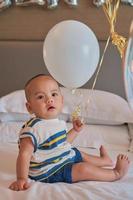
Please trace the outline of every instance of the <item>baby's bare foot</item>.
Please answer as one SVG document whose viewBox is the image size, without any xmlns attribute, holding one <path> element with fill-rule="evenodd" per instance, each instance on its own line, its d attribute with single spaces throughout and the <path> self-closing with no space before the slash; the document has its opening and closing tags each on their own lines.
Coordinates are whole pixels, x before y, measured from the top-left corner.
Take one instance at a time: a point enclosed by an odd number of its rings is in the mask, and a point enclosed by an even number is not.
<svg viewBox="0 0 133 200">
<path fill-rule="evenodd" d="M 116 175 L 116 179 L 120 179 L 121 178 L 127 173 L 129 166 L 130 160 L 129 162 L 128 156 L 121 154 L 119 156 L 118 154 L 116 165 L 114 169 L 115 175 Z"/>
<path fill-rule="evenodd" d="M 113 166 L 113 162 L 109 156 L 104 146 L 101 146 L 100 149 L 100 156 L 103 160 L 104 165 L 107 166 Z"/>
</svg>

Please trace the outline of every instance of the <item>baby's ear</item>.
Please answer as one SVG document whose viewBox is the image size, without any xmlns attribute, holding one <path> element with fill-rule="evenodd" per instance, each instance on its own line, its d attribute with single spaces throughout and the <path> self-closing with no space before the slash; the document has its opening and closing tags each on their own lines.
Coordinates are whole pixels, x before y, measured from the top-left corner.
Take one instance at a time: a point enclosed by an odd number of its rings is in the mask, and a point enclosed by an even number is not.
<svg viewBox="0 0 133 200">
<path fill-rule="evenodd" d="M 29 113 L 32 114 L 33 114 L 31 107 L 29 102 L 26 102 L 26 107 Z"/>
</svg>

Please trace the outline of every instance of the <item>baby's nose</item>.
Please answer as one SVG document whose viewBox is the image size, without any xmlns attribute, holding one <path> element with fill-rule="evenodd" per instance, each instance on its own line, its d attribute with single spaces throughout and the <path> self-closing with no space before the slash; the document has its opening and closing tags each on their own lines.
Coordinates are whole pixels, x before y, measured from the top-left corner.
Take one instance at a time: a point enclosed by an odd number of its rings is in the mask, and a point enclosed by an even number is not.
<svg viewBox="0 0 133 200">
<path fill-rule="evenodd" d="M 48 105 L 49 104 L 54 102 L 52 98 L 48 98 L 47 101 Z"/>
</svg>

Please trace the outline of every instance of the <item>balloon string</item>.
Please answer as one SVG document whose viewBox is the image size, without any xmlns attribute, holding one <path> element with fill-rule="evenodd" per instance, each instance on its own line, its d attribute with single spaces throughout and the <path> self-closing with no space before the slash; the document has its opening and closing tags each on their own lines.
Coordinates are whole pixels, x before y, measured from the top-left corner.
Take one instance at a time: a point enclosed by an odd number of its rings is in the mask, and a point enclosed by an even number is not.
<svg viewBox="0 0 133 200">
<path fill-rule="evenodd" d="M 102 66 L 103 61 L 107 48 L 109 44 L 110 38 L 112 36 L 109 36 L 106 43 L 102 56 L 98 66 L 98 69 L 93 83 L 92 90 L 93 90 L 96 84 L 100 70 Z M 78 104 L 72 113 L 72 119 L 74 119 L 80 116 L 81 114 L 81 106 L 79 103 L 79 106 Z M 74 91 L 72 90 L 73 95 L 75 93 L 75 89 Z M 83 119 L 82 120 L 83 122 Z"/>
<path fill-rule="evenodd" d="M 116 19 L 118 11 L 120 4 L 120 0 L 106 0 L 106 1 L 103 5 L 103 9 L 109 23 L 110 27 L 110 33 L 112 41 L 112 45 L 113 44 L 118 47 L 117 48 L 120 54 L 121 58 L 123 57 L 124 53 L 127 43 L 126 38 L 120 35 L 115 32 L 115 27 Z"/>
<path fill-rule="evenodd" d="M 115 26 L 117 14 L 119 8 L 120 2 L 120 0 L 106 0 L 104 4 L 103 5 L 103 9 L 108 21 L 110 25 L 110 35 L 107 40 L 103 53 L 102 57 L 101 58 L 100 63 L 99 63 L 97 72 L 92 86 L 92 90 L 94 90 L 98 77 L 103 61 L 105 54 L 106 51 L 109 44 L 110 39 L 112 39 L 112 44 L 116 45 L 120 53 L 121 57 L 123 56 L 125 47 L 126 47 L 126 38 L 123 37 L 119 35 L 115 32 Z M 75 109 L 73 113 L 72 114 L 73 118 L 79 116 L 79 114 L 81 111 L 81 107 L 79 104 Z"/>
<path fill-rule="evenodd" d="M 110 31 L 111 33 L 114 32 L 114 27 L 116 22 L 116 18 L 120 3 L 120 0 L 106 0 L 105 4 L 103 5 L 103 9 L 108 20 L 110 25 Z"/>
<path fill-rule="evenodd" d="M 100 70 L 102 66 L 103 61 L 105 54 L 106 51 L 109 44 L 110 38 L 110 36 L 109 36 L 106 43 L 102 56 L 100 62 L 98 66 L 98 68 L 94 81 L 92 86 L 92 90 L 93 90 L 96 84 Z"/>
</svg>

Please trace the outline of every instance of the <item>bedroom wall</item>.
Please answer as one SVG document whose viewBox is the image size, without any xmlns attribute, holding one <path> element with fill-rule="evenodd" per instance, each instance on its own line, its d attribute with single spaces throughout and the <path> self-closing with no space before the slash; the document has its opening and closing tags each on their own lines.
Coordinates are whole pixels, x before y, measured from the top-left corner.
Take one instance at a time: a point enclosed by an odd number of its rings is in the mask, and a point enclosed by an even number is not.
<svg viewBox="0 0 133 200">
<path fill-rule="evenodd" d="M 63 0 L 60 0 L 59 6 L 54 10 L 50 10 L 37 6 L 18 7 L 13 4 L 10 8 L 7 9 L 0 12 L 0 80 L 0 97 L 16 89 L 22 89 L 25 83 L 29 78 L 38 73 L 48 73 L 45 67 L 42 55 L 42 46 L 46 35 L 50 29 L 57 23 L 63 20 L 71 19 L 78 20 L 88 25 L 95 33 L 99 41 L 100 46 L 101 56 L 107 38 L 109 34 L 109 27 L 108 22 L 102 9 L 102 7 L 98 8 L 94 6 L 91 0 L 80 0 L 78 8 L 71 8 L 65 4 Z M 99 89 L 112 92 L 118 94 L 123 97 L 125 97 L 124 85 L 123 81 L 121 65 L 121 60 L 118 52 L 116 48 L 110 43 L 110 44 L 105 56 L 101 71 L 97 80 L 96 89 Z M 131 6 L 121 5 L 119 11 L 116 25 L 116 29 L 118 33 L 128 38 L 128 34 L 131 21 L 133 17 L 133 9 Z M 92 78 L 84 87 L 88 88 L 92 87 L 94 76 Z"/>
<path fill-rule="evenodd" d="M 109 32 L 109 27 L 107 19 L 103 11 L 102 7 L 98 8 L 92 4 L 93 0 L 79 0 L 79 5 L 75 8 L 71 8 L 65 4 L 63 0 L 60 0 L 57 8 L 53 10 L 49 10 L 45 7 L 33 6 L 22 7 L 18 7 L 14 5 L 4 11 L 0 12 L 0 40 L 24 40 L 28 41 L 39 40 L 43 40 L 48 31 L 57 23 L 63 20 L 70 19 L 74 19 L 83 22 L 89 26 L 94 31 L 97 36 L 99 40 L 106 40 L 108 36 Z M 128 34 L 131 21 L 133 18 L 133 7 L 121 4 L 118 14 L 117 18 L 116 27 L 116 31 L 122 35 L 126 37 Z"/>
<path fill-rule="evenodd" d="M 4 95 L 16 89 L 21 89 L 23 88 L 26 81 L 31 77 L 39 73 L 48 73 L 45 66 L 43 59 L 42 50 L 43 46 L 43 42 L 35 42 L 29 41 L 31 42 L 23 41 L 14 41 L 2 42 L 1 40 L 0 45 L 0 72 L 1 76 L 0 81 L 0 96 Z M 124 86 L 122 75 L 121 60 L 120 56 L 116 48 L 110 43 L 110 44 L 106 52 L 104 60 L 97 81 L 95 88 L 95 89 L 99 89 L 112 92 L 120 95 L 121 96 L 125 97 Z M 94 80 L 95 74 L 93 76 L 83 87 L 87 88 L 91 88 Z M 100 42 L 99 41 L 101 54 L 105 45 L 105 42 Z"/>
</svg>

